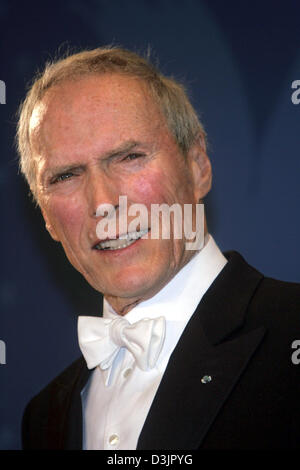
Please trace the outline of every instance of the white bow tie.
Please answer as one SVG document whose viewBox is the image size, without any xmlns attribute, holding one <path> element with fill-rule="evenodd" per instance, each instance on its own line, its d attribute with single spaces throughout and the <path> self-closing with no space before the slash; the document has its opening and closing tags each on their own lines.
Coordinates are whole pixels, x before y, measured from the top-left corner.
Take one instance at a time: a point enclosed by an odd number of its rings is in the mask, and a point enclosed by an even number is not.
<svg viewBox="0 0 300 470">
<path fill-rule="evenodd" d="M 78 331 L 79 345 L 83 355 L 87 363 L 88 368 L 91 369 L 99 365 L 102 370 L 108 369 L 112 364 L 120 349 L 124 347 L 128 349 L 134 357 L 138 366 L 143 370 L 147 370 L 154 367 L 163 346 L 165 335 L 165 318 L 161 317 L 154 319 L 143 319 L 131 324 L 125 318 L 107 319 L 98 317 L 78 316 Z"/>
</svg>

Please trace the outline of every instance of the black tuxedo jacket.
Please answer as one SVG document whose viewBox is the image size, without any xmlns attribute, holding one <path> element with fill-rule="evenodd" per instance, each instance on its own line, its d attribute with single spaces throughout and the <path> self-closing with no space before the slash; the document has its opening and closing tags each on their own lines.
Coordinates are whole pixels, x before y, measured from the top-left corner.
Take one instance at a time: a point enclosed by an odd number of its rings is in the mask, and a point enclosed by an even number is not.
<svg viewBox="0 0 300 470">
<path fill-rule="evenodd" d="M 300 284 L 282 282 L 267 278 L 248 265 L 237 252 L 225 253 L 229 261 L 204 296 L 183 333 L 171 357 L 139 438 L 138 449 L 162 450 L 225 449 L 290 449 L 300 447 L 300 366 L 292 362 L 292 354 L 296 352 L 292 347 L 293 340 L 300 339 Z M 82 413 L 80 392 L 87 381 L 90 373 L 81 357 L 53 381 L 28 404 L 23 417 L 23 449 L 82 449 Z M 201 380 L 206 375 L 211 376 L 211 381 Z"/>
</svg>

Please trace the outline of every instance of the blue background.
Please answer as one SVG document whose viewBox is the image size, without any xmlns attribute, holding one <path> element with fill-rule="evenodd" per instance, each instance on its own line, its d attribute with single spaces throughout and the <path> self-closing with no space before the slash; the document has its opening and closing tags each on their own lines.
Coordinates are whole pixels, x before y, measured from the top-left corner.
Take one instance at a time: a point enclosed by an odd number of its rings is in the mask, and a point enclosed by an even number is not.
<svg viewBox="0 0 300 470">
<path fill-rule="evenodd" d="M 269 276 L 291 281 L 300 281 L 298 240 L 300 231 L 299 210 L 300 184 L 299 131 L 300 107 L 291 102 L 291 82 L 300 78 L 300 0 L 275 1 L 161 0 L 118 0 L 87 0 L 24 2 L 0 0 L 0 79 L 6 82 L 6 104 L 0 106 L 1 261 L 0 300 L 1 304 L 0 337 L 6 344 L 6 365 L 0 365 L 0 449 L 20 449 L 20 422 L 24 407 L 30 398 L 79 355 L 76 334 L 76 317 L 82 313 L 96 313 L 101 311 L 101 298 L 68 263 L 59 245 L 52 241 L 46 231 L 38 209 L 34 208 L 28 196 L 28 189 L 18 171 L 14 141 L 17 107 L 34 72 L 59 51 L 71 47 L 89 48 L 113 42 L 143 52 L 150 45 L 164 72 L 182 80 L 190 91 L 191 99 L 202 118 L 209 137 L 209 152 L 213 167 L 213 187 L 206 204 L 209 228 L 222 250 L 234 249 L 240 251 L 248 262 Z"/>
</svg>

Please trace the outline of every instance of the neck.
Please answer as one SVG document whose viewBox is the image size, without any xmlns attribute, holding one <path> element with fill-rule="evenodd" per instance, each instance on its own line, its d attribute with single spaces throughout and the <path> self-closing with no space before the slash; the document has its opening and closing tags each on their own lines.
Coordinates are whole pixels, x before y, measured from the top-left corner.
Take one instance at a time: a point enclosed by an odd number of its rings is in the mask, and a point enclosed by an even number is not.
<svg viewBox="0 0 300 470">
<path fill-rule="evenodd" d="M 145 299 L 128 299 L 120 298 L 109 296 L 104 296 L 107 301 L 118 315 L 123 316 L 125 315 L 136 306 Z"/>
</svg>

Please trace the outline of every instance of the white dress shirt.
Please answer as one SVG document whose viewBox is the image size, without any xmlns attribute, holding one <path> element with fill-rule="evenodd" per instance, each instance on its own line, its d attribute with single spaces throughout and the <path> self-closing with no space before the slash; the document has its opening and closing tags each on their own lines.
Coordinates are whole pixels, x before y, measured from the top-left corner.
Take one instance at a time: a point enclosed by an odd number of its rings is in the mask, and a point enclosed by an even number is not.
<svg viewBox="0 0 300 470">
<path fill-rule="evenodd" d="M 166 333 L 164 345 L 155 367 L 144 372 L 136 366 L 134 358 L 128 350 L 122 347 L 110 370 L 103 371 L 98 366 L 93 371 L 89 381 L 81 393 L 83 412 L 83 448 L 89 450 L 135 450 L 138 440 L 149 410 L 166 368 L 170 357 L 186 325 L 196 309 L 201 299 L 209 287 L 225 265 L 227 261 L 215 243 L 211 235 L 208 235 L 205 245 L 176 275 L 167 285 L 152 298 L 140 303 L 124 316 L 129 322 L 133 323 L 143 318 L 156 318 L 162 316 L 166 317 Z M 117 314 L 104 298 L 103 311 L 103 318 L 115 318 Z"/>
</svg>

